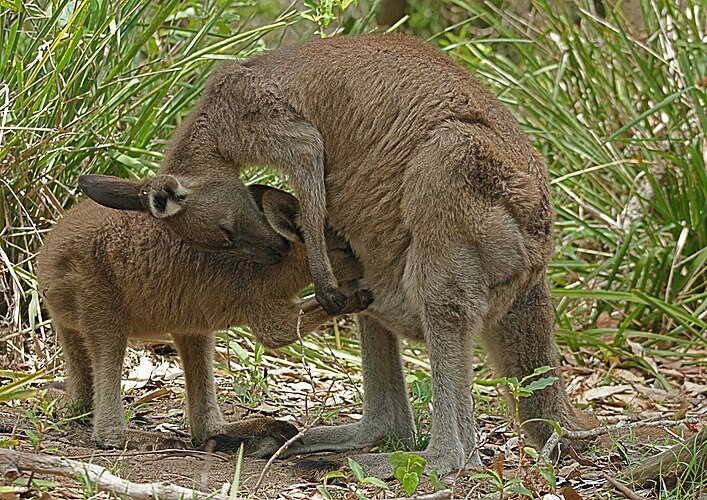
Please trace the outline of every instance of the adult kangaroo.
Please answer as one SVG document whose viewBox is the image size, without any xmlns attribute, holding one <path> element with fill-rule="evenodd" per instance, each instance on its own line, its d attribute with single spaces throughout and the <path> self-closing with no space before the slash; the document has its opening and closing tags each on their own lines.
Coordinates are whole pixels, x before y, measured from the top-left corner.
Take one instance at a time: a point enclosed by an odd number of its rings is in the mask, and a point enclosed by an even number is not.
<svg viewBox="0 0 707 500">
<path fill-rule="evenodd" d="M 349 241 L 365 272 L 362 284 L 373 292 L 374 301 L 359 317 L 364 389 L 363 418 L 353 425 L 314 428 L 287 451 L 291 454 L 372 447 L 393 433 L 405 441 L 416 433 L 401 364 L 399 336 L 427 342 L 431 365 L 434 413 L 429 447 L 421 454 L 442 474 L 466 464 L 479 465 L 474 432 L 473 405 L 470 388 L 472 341 L 480 336 L 499 375 L 522 377 L 547 364 L 558 382 L 520 401 L 520 419 L 551 419 L 572 430 L 592 425 L 571 404 L 561 379 L 553 330 L 553 313 L 544 270 L 552 252 L 553 213 L 545 160 L 533 147 L 510 111 L 463 68 L 420 40 L 398 35 L 368 35 L 315 40 L 273 51 L 243 63 L 228 62 L 214 72 L 202 98 L 172 143 L 161 171 L 179 180 L 179 191 L 146 190 L 153 214 L 194 240 L 196 227 L 220 225 L 217 217 L 200 209 L 200 200 L 210 195 L 199 187 L 205 179 L 235 178 L 244 164 L 268 164 L 289 175 L 301 199 L 305 239 L 317 295 L 326 309 L 339 303 L 322 239 L 325 219 Z M 368 454 L 356 458 L 372 474 L 390 473 L 386 454 Z M 523 427 L 533 444 L 542 445 L 553 431 L 550 425 L 535 421 Z M 124 199 L 136 198 L 127 185 Z M 94 198 L 104 194 L 97 187 Z"/>
</svg>

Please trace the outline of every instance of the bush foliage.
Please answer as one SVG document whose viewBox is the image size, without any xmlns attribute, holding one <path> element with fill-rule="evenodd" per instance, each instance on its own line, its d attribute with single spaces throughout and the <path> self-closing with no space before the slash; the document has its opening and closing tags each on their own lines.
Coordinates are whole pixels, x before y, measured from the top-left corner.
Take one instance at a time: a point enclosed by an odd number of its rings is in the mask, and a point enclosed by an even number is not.
<svg viewBox="0 0 707 500">
<path fill-rule="evenodd" d="M 606 3 L 599 14 L 594 4 L 533 1 L 525 13 L 514 10 L 514 2 L 436 1 L 432 14 L 419 15 L 420 2 L 410 1 L 411 17 L 397 28 L 428 39 L 479 76 L 511 108 L 549 162 L 557 212 L 557 251 L 549 272 L 557 302 L 559 340 L 575 349 L 590 347 L 597 356 L 617 356 L 651 370 L 640 354 L 693 357 L 706 347 L 707 178 L 705 156 L 707 62 L 704 57 L 704 5 L 696 0 L 653 0 L 645 3 L 640 25 Z M 244 58 L 305 37 L 378 31 L 372 18 L 378 1 L 305 1 L 288 10 L 277 2 L 205 2 L 169 0 L 165 2 L 89 0 L 32 3 L 0 0 L 0 162 L 2 194 L 0 244 L 2 303 L 0 310 L 9 343 L 5 355 L 40 347 L 47 340 L 31 262 L 46 230 L 76 198 L 78 175 L 89 172 L 141 177 L 157 170 L 166 140 L 196 100 L 212 67 L 223 58 Z M 251 177 L 268 180 L 272 174 L 258 170 Z"/>
</svg>

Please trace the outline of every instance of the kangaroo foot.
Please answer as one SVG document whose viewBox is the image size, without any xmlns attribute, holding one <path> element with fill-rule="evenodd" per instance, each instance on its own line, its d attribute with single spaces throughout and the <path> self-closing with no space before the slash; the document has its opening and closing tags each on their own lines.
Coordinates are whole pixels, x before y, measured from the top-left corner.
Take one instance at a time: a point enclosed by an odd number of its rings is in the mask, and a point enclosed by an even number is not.
<svg viewBox="0 0 707 500">
<path fill-rule="evenodd" d="M 258 417 L 225 424 L 222 433 L 210 437 L 197 449 L 214 452 L 218 451 L 235 452 L 243 445 L 245 454 L 261 458 L 272 456 L 285 442 L 295 436 L 298 431 L 296 427 L 286 422 L 267 417 Z"/>
<path fill-rule="evenodd" d="M 185 449 L 189 448 L 186 442 L 182 440 L 162 433 L 136 430 L 130 429 L 118 429 L 109 431 L 93 432 L 93 439 L 100 448 L 124 448 L 144 451 L 164 449 Z"/>
<path fill-rule="evenodd" d="M 457 469 L 464 468 L 473 469 L 482 468 L 482 464 L 478 453 L 462 459 L 451 453 L 437 453 L 431 451 L 411 452 L 427 460 L 425 474 L 435 469 L 441 477 Z M 296 464 L 294 470 L 296 474 L 308 480 L 319 481 L 324 474 L 347 467 L 347 460 L 335 459 L 324 457 L 315 459 L 301 459 Z M 350 457 L 362 467 L 366 476 L 387 479 L 394 477 L 394 472 L 390 464 L 391 453 L 370 453 L 357 455 Z"/>
<path fill-rule="evenodd" d="M 307 481 L 314 482 L 320 482 L 323 476 L 330 472 L 342 469 L 347 465 L 347 461 L 340 458 L 331 458 L 327 457 L 301 459 L 296 462 L 293 468 L 293 474 Z"/>
</svg>

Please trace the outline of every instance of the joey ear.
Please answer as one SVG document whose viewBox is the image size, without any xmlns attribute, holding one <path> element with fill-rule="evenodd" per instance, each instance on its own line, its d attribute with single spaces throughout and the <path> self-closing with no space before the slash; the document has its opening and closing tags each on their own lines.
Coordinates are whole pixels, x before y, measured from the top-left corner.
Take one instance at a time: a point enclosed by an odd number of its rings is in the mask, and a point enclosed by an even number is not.
<svg viewBox="0 0 707 500">
<path fill-rule="evenodd" d="M 290 194 L 275 188 L 270 188 L 262 191 L 262 206 L 264 215 L 271 226 L 275 231 L 289 241 L 305 241 L 301 232 L 301 219 L 299 202 L 295 197 Z"/>
<path fill-rule="evenodd" d="M 111 208 L 126 210 L 135 210 L 144 211 L 146 209 L 141 200 L 140 193 L 145 183 L 144 181 L 136 181 L 101 175 L 84 175 L 79 177 L 79 185 L 84 193 L 90 198 L 102 205 Z"/>
<path fill-rule="evenodd" d="M 253 184 L 246 186 L 251 196 L 260 210 L 263 211 L 263 197 L 266 192 L 271 191 L 282 191 L 278 189 L 267 185 L 259 184 Z"/>
</svg>

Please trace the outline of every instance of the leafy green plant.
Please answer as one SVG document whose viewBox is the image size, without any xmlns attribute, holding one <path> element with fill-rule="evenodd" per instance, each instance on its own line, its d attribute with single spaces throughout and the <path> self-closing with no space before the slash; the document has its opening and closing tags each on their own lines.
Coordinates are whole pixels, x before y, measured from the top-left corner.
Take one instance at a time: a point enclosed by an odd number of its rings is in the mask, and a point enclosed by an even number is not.
<svg viewBox="0 0 707 500">
<path fill-rule="evenodd" d="M 332 471 L 321 477 L 325 484 L 316 488 L 324 498 L 331 498 L 331 494 L 326 487 L 327 480 L 328 481 L 335 478 L 342 478 L 347 479 L 354 478 L 358 485 L 365 485 L 369 484 L 385 490 L 389 489 L 387 484 L 379 478 L 366 476 L 362 466 L 349 456 L 348 461 L 349 468 L 351 472 L 341 471 Z M 354 493 L 361 500 L 366 500 L 367 497 L 357 489 Z"/>
<path fill-rule="evenodd" d="M 9 402 L 13 400 L 25 400 L 37 394 L 37 389 L 28 386 L 45 375 L 43 370 L 38 371 L 28 375 L 2 370 L 0 373 L 0 377 L 12 379 L 12 381 L 0 386 L 0 402 Z"/>
<path fill-rule="evenodd" d="M 544 366 L 537 368 L 530 374 L 519 379 L 516 377 L 505 377 L 489 380 L 478 379 L 476 383 L 480 385 L 496 386 L 501 385 L 505 386 L 514 403 L 515 415 L 515 420 L 519 423 L 518 432 L 523 423 L 520 420 L 519 407 L 520 399 L 524 397 L 529 397 L 535 392 L 546 388 L 554 384 L 559 378 L 555 376 L 545 377 L 540 376 L 554 369 L 548 366 Z"/>
<path fill-rule="evenodd" d="M 57 406 L 59 400 L 55 399 L 50 400 L 46 399 L 47 389 L 37 391 L 30 401 L 32 403 L 29 409 L 20 406 L 16 409 L 22 413 L 25 417 L 32 425 L 33 429 L 23 427 L 22 431 L 30 441 L 34 449 L 38 451 L 42 448 L 43 443 L 47 433 L 51 432 L 64 433 L 64 428 L 67 423 L 80 417 L 60 418 Z"/>
<path fill-rule="evenodd" d="M 470 478 L 474 480 L 485 480 L 490 483 L 492 491 L 499 494 L 500 498 L 504 498 L 504 495 L 510 494 L 521 495 L 531 498 L 535 498 L 531 490 L 524 486 L 522 478 L 515 478 L 505 479 L 502 472 L 492 469 L 488 469 L 485 472 L 472 474 Z"/>
<path fill-rule="evenodd" d="M 395 478 L 401 483 L 403 490 L 408 496 L 412 496 L 416 491 L 421 480 L 426 466 L 426 460 L 418 455 L 398 451 L 391 454 L 389 462 L 394 474 Z"/>
<path fill-rule="evenodd" d="M 262 357 L 264 353 L 264 347 L 260 344 L 255 344 L 252 354 L 243 348 L 237 340 L 228 340 L 228 349 L 235 354 L 240 366 L 238 370 L 233 370 L 225 368 L 230 374 L 232 378 L 232 386 L 237 396 L 243 405 L 251 407 L 256 406 L 261 402 L 263 398 L 269 395 L 266 370 L 262 367 Z"/>
</svg>

